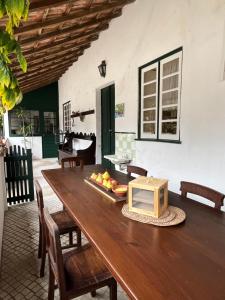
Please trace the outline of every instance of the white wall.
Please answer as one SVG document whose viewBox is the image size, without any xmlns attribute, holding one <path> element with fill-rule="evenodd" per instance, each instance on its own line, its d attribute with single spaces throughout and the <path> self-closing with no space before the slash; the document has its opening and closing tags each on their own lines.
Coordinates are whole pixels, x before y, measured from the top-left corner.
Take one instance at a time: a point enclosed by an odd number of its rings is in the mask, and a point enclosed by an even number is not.
<svg viewBox="0 0 225 300">
<path fill-rule="evenodd" d="M 32 149 L 32 153 L 33 159 L 42 159 L 42 137 L 40 136 L 36 136 L 32 137 L 28 137 L 26 138 L 28 142 L 27 143 L 27 149 Z M 22 137 L 8 137 L 8 139 L 10 146 L 16 145 L 20 146 L 24 148 L 24 138 Z"/>
<path fill-rule="evenodd" d="M 91 47 L 66 73 L 59 81 L 59 94 L 60 108 L 62 103 L 71 100 L 71 110 L 83 110 L 95 108 L 96 100 L 96 90 L 109 82 L 115 81 L 116 97 L 116 103 L 125 102 L 125 118 L 116 119 L 116 131 L 137 131 L 138 83 L 138 67 L 178 47 L 183 45 L 183 66 L 181 106 L 181 138 L 182 144 L 173 144 L 136 141 L 136 164 L 147 168 L 151 175 L 168 178 L 170 189 L 179 192 L 179 182 L 184 179 L 210 186 L 225 193 L 224 175 L 225 171 L 225 140 L 224 136 L 225 120 L 225 83 L 222 79 L 225 49 L 224 37 L 225 5 L 224 0 L 172 0 L 168 1 L 160 0 L 136 0 L 136 2 L 126 7 L 121 17 L 112 21 L 108 30 L 100 34 L 99 40 L 93 42 Z M 96 120 L 95 115 L 90 115 L 81 123 L 76 117 L 75 126 L 75 131 L 85 131 L 93 132 L 96 128 Z M 101 78 L 98 73 L 97 67 L 104 58 L 107 63 L 107 78 Z M 62 126 L 62 110 L 60 116 L 60 123 Z"/>
</svg>

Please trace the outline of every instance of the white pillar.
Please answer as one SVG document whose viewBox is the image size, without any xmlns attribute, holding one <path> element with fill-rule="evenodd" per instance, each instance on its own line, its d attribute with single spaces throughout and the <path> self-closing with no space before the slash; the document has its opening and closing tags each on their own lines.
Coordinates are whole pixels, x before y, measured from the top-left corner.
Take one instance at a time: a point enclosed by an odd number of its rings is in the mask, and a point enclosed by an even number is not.
<svg viewBox="0 0 225 300">
<path fill-rule="evenodd" d="M 4 211 L 7 210 L 7 206 L 6 191 L 5 181 L 4 166 L 4 157 L 2 156 L 0 156 L 0 266 L 1 264 L 1 260 L 2 242 L 3 233 L 4 219 Z"/>
</svg>

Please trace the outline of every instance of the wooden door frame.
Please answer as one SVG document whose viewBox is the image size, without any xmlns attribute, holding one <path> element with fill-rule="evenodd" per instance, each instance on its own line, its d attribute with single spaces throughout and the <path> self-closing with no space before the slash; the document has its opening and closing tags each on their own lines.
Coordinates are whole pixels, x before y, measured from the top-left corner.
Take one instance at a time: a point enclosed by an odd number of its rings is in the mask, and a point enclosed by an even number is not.
<svg viewBox="0 0 225 300">
<path fill-rule="evenodd" d="M 101 164 L 102 160 L 101 142 L 102 140 L 101 128 L 102 124 L 101 117 L 101 90 L 109 86 L 113 85 L 116 87 L 114 80 L 101 86 L 96 89 L 96 164 Z"/>
</svg>

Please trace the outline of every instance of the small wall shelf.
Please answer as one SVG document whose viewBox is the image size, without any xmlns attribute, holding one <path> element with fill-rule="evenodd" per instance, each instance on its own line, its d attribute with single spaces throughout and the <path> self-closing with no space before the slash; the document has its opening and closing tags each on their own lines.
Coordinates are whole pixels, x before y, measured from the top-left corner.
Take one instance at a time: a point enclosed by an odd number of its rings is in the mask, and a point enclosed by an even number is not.
<svg viewBox="0 0 225 300">
<path fill-rule="evenodd" d="M 95 112 L 95 110 L 90 110 L 81 112 L 72 113 L 71 118 L 80 117 L 80 116 L 84 116 L 92 114 L 96 113 Z"/>
</svg>

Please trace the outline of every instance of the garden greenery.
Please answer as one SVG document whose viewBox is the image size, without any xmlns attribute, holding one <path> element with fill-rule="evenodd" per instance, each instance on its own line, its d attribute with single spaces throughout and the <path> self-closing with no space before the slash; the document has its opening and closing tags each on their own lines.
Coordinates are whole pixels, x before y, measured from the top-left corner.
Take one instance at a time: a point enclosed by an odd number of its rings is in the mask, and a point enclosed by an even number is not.
<svg viewBox="0 0 225 300">
<path fill-rule="evenodd" d="M 0 29 L 0 114 L 4 113 L 6 110 L 10 110 L 17 104 L 21 102 L 22 98 L 22 93 L 19 87 L 18 81 L 12 71 L 11 66 L 11 59 L 16 56 L 21 68 L 23 72 L 27 72 L 27 63 L 25 58 L 22 53 L 21 47 L 14 37 L 14 28 L 19 26 L 21 20 L 26 21 L 28 17 L 29 5 L 29 0 L 0 0 L 0 18 L 4 18 L 6 20 L 5 29 L 6 30 Z"/>
</svg>

